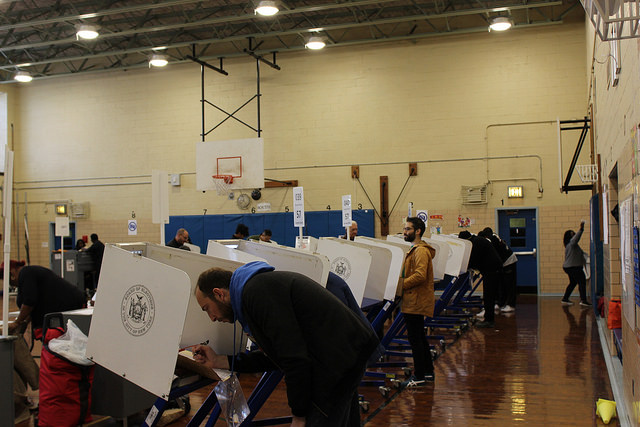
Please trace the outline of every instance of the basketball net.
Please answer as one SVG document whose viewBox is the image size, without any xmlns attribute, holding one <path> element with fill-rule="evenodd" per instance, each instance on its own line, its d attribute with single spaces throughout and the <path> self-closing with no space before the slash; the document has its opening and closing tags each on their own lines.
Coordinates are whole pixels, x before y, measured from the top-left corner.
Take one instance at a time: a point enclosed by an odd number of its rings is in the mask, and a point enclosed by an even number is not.
<svg viewBox="0 0 640 427">
<path fill-rule="evenodd" d="M 217 193 L 219 196 L 229 194 L 230 185 L 233 181 L 233 175 L 212 175 L 213 180 L 216 186 Z"/>
</svg>

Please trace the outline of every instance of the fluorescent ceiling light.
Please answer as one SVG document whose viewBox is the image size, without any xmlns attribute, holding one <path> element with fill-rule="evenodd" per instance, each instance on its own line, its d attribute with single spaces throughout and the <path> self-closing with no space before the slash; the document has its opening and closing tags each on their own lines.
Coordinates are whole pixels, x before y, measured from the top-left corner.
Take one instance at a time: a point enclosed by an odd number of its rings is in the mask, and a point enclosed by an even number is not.
<svg viewBox="0 0 640 427">
<path fill-rule="evenodd" d="M 154 54 L 149 61 L 149 65 L 151 66 L 158 67 L 163 67 L 167 65 L 168 64 L 168 60 L 166 55 L 156 54 Z"/>
<path fill-rule="evenodd" d="M 498 17 L 494 18 L 489 26 L 490 30 L 497 31 L 504 31 L 509 29 L 512 25 L 511 21 L 506 17 Z"/>
<path fill-rule="evenodd" d="M 28 72 L 24 71 L 19 71 L 14 75 L 14 79 L 19 82 L 29 82 L 33 80 L 33 77 Z"/>
<path fill-rule="evenodd" d="M 261 0 L 255 10 L 255 13 L 259 14 L 263 16 L 272 16 L 278 13 L 279 10 L 277 6 L 275 1 L 267 0 Z"/>
<path fill-rule="evenodd" d="M 77 31 L 76 34 L 77 38 L 87 39 L 89 40 L 97 38 L 99 34 L 96 27 L 92 25 L 88 25 L 84 24 L 79 26 Z"/>
<path fill-rule="evenodd" d="M 319 36 L 311 36 L 305 45 L 306 48 L 313 50 L 317 50 L 322 49 L 324 48 L 326 44 L 323 37 Z"/>
</svg>

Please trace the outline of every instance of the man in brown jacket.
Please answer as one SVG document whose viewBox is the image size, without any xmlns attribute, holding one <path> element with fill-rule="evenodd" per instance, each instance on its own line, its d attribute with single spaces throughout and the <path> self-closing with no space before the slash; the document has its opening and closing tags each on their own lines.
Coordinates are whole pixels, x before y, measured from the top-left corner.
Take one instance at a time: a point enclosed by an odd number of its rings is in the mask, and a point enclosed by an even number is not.
<svg viewBox="0 0 640 427">
<path fill-rule="evenodd" d="M 424 316 L 432 317 L 435 303 L 432 259 L 435 254 L 436 250 L 421 239 L 425 230 L 425 223 L 417 217 L 409 217 L 406 222 L 404 229 L 404 240 L 413 243 L 405 258 L 402 276 L 402 303 L 401 308 L 405 321 L 408 339 L 412 349 L 414 364 L 414 371 L 412 376 L 401 384 L 406 387 L 415 387 L 424 386 L 427 381 L 434 381 L 434 369 L 431 354 L 424 330 Z"/>
</svg>

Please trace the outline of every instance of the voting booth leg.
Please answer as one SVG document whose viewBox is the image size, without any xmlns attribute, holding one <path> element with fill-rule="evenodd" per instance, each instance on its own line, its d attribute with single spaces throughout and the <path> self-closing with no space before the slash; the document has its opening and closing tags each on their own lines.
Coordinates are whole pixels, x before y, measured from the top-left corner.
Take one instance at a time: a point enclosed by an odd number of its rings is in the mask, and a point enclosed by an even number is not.
<svg viewBox="0 0 640 427">
<path fill-rule="evenodd" d="M 14 408 L 13 380 L 14 368 L 14 341 L 19 337 L 15 336 L 0 336 L 0 369 L 2 373 L 1 377 L 8 379 L 0 383 L 0 413 L 6 415 L 2 417 L 4 421 L 0 420 L 0 425 L 5 426 L 14 426 Z"/>
<path fill-rule="evenodd" d="M 153 427 L 158 423 L 166 407 L 168 400 L 172 400 L 192 392 L 208 385 L 214 381 L 205 378 L 181 387 L 177 387 L 172 389 L 167 400 L 160 398 L 158 398 L 153 406 L 150 410 L 142 426 L 147 427 Z M 191 421 L 188 425 L 198 425 L 200 424 L 191 424 Z M 215 393 L 213 393 L 214 397 L 215 400 Z"/>
</svg>

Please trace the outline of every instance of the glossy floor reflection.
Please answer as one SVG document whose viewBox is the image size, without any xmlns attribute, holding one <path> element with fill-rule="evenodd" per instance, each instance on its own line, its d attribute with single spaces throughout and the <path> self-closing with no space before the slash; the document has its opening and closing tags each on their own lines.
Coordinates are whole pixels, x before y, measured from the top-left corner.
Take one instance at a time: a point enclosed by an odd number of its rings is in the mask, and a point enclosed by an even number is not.
<svg viewBox="0 0 640 427">
<path fill-rule="evenodd" d="M 361 387 L 360 392 L 370 404 L 368 412 L 362 414 L 363 426 L 406 426 L 451 425 L 459 426 L 560 425 L 582 426 L 605 425 L 595 414 L 595 403 L 598 398 L 613 399 L 612 393 L 593 311 L 579 306 L 562 307 L 559 297 L 519 296 L 516 313 L 496 315 L 496 329 L 480 329 L 472 327 L 456 340 L 451 342 L 435 362 L 436 382 L 427 387 L 399 392 L 394 389 L 385 397 L 374 387 Z M 258 415 L 257 419 L 288 415 L 285 389 L 282 383 Z M 212 387 L 207 387 L 190 394 L 192 408 L 191 413 L 170 424 L 185 427 Z M 247 397 L 257 382 L 259 376 L 243 375 L 240 380 Z M 113 420 L 98 422 L 93 425 L 122 425 Z M 219 419 L 215 426 L 226 426 L 225 422 Z M 388 370 L 402 376 L 401 369 Z M 33 422 L 24 422 L 19 427 L 31 426 Z M 618 419 L 613 419 L 609 425 L 618 425 Z M 139 425 L 136 421 L 130 420 L 128 425 Z"/>
<path fill-rule="evenodd" d="M 595 414 L 595 403 L 598 398 L 613 399 L 594 315 L 592 310 L 578 306 L 562 307 L 559 297 L 520 296 L 516 312 L 496 316 L 496 329 L 479 329 L 472 327 L 442 353 L 436 361 L 436 380 L 434 384 L 417 390 L 392 391 L 386 399 L 373 387 L 361 387 L 360 391 L 370 403 L 369 412 L 361 414 L 364 426 L 414 426 L 437 425 L 475 426 L 492 425 L 570 425 L 574 426 L 605 425 Z M 261 412 L 258 418 L 286 415 L 288 410 L 282 384 Z M 256 378 L 242 378 L 247 396 Z M 191 394 L 192 404 L 197 407 L 202 394 Z M 175 426 L 187 425 L 188 415 L 170 425 Z M 608 425 L 618 425 L 616 418 Z M 225 422 L 219 421 L 216 425 L 223 426 Z"/>
</svg>

